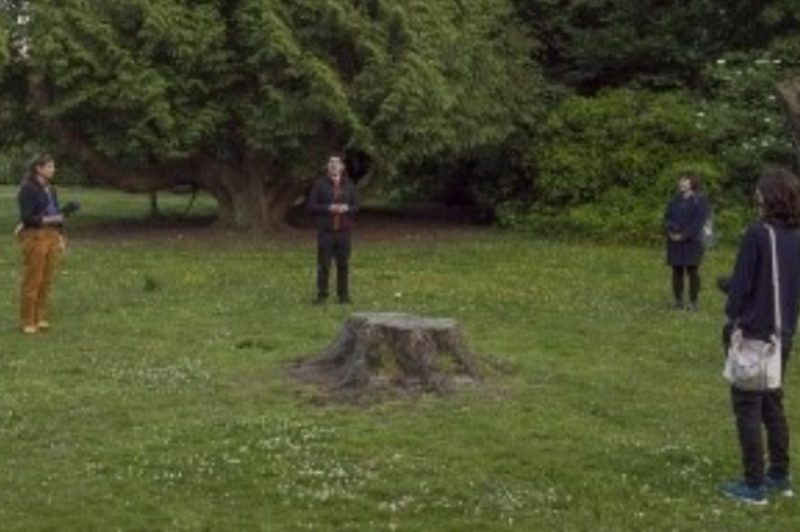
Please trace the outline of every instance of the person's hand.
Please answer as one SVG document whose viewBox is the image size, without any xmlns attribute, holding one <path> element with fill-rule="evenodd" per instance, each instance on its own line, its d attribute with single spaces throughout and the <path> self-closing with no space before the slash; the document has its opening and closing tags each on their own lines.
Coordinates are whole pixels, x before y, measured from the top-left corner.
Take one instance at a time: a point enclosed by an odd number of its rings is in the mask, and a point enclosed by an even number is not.
<svg viewBox="0 0 800 532">
<path fill-rule="evenodd" d="M 669 233 L 669 238 L 673 241 L 681 241 L 684 239 L 682 234 L 678 233 Z"/>
<path fill-rule="evenodd" d="M 80 204 L 75 201 L 68 201 L 61 209 L 61 211 L 65 217 L 68 217 L 76 212 L 80 211 Z"/>
<path fill-rule="evenodd" d="M 726 352 L 731 342 L 731 337 L 735 326 L 734 322 L 729 320 L 724 324 L 722 328 L 721 335 L 722 344 L 725 348 Z"/>
<path fill-rule="evenodd" d="M 716 285 L 719 290 L 726 294 L 728 293 L 730 287 L 731 281 L 731 276 L 719 276 L 716 280 Z"/>
</svg>

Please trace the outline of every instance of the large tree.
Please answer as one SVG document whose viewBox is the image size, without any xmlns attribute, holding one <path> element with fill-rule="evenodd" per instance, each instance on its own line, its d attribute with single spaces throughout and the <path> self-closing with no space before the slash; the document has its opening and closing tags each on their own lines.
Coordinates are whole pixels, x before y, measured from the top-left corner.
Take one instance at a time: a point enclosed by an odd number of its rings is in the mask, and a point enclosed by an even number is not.
<svg viewBox="0 0 800 532">
<path fill-rule="evenodd" d="M 517 27 L 507 0 L 91 0 L 2 1 L 8 15 L 4 37 L 12 43 L 9 58 L 2 58 L 0 135 L 6 144 L 47 132 L 78 160 L 94 180 L 129 191 L 152 191 L 187 183 L 209 192 L 218 200 L 221 224 L 257 228 L 282 224 L 286 210 L 322 168 L 327 153 L 348 149 L 367 155 L 384 176 L 405 166 L 434 156 L 448 156 L 499 142 L 513 132 L 519 116 L 530 107 L 538 85 L 529 58 L 532 44 Z"/>
</svg>

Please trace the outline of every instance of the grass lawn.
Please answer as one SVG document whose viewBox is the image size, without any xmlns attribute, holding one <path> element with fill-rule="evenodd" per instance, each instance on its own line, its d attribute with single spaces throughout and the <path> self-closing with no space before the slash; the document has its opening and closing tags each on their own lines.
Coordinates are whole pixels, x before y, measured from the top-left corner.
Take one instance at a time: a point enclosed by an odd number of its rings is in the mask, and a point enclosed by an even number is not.
<svg viewBox="0 0 800 532">
<path fill-rule="evenodd" d="M 11 236 L 16 210 L 13 188 L 0 188 L 0 228 L 8 237 L 0 249 L 0 285 L 7 296 L 0 303 L 0 524 L 2 531 L 60 530 L 469 531 L 800 530 L 796 501 L 772 499 L 767 508 L 742 507 L 716 494 L 716 484 L 740 473 L 719 343 L 723 301 L 712 280 L 731 266 L 733 249 L 721 248 L 710 253 L 702 271 L 706 284 L 700 312 L 667 311 L 670 278 L 660 249 L 561 243 L 484 229 L 458 238 L 356 241 L 352 264 L 353 307 L 313 306 L 314 234 L 306 230 L 279 241 L 216 234 L 211 238 L 150 230 L 145 239 L 120 230 L 148 213 L 147 198 L 96 190 L 61 190 L 62 199 L 78 198 L 83 205 L 53 290 L 53 331 L 29 337 L 18 332 L 17 314 L 20 252 Z M 501 359 L 512 371 L 488 374 L 482 389 L 409 401 L 397 400 L 366 406 L 315 403 L 312 393 L 285 378 L 286 363 L 327 346 L 351 312 L 357 310 L 403 311 L 458 319 L 473 351 Z M 787 405 L 794 433 L 800 434 L 797 369 L 790 366 Z M 189 198 L 169 196 L 161 206 L 180 211 Z M 106 233 L 96 227 L 113 221 L 115 229 Z M 197 213 L 214 208 L 201 200 Z"/>
</svg>

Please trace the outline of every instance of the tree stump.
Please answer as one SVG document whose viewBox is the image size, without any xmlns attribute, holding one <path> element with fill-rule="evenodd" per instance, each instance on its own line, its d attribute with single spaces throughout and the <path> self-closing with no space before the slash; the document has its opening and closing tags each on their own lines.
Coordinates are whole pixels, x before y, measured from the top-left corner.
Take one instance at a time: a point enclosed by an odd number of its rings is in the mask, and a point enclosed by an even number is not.
<svg viewBox="0 0 800 532">
<path fill-rule="evenodd" d="M 441 393 L 449 391 L 457 384 L 476 382 L 478 378 L 474 357 L 467 349 L 457 322 L 453 319 L 424 317 L 403 313 L 353 313 L 338 336 L 319 356 L 298 361 L 292 369 L 293 376 L 304 381 L 316 383 L 334 394 L 356 397 L 367 391 L 393 389 L 431 391 Z"/>
</svg>

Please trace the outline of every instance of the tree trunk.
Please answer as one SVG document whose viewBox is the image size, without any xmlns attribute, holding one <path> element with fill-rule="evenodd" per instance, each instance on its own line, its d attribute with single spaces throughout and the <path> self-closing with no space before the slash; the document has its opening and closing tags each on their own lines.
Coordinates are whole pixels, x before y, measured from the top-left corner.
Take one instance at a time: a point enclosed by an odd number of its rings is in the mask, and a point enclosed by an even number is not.
<svg viewBox="0 0 800 532">
<path fill-rule="evenodd" d="M 277 184 L 268 200 L 267 212 L 268 222 L 268 226 L 273 229 L 285 229 L 287 224 L 287 218 L 289 210 L 302 195 L 306 187 L 304 182 L 295 180 L 291 182 L 287 180 Z"/>
<path fill-rule="evenodd" d="M 795 78 L 779 83 L 776 88 L 778 98 L 781 103 L 787 119 L 787 123 L 795 150 L 795 153 L 798 160 L 798 168 L 800 168 L 800 78 Z"/>
<path fill-rule="evenodd" d="M 224 227 L 257 231 L 281 230 L 286 227 L 288 210 L 300 196 L 306 186 L 301 181 L 283 180 L 273 184 L 267 184 L 261 175 L 248 174 L 241 170 L 225 169 L 213 184 L 207 188 L 217 201 L 219 207 L 218 224 Z"/>
<path fill-rule="evenodd" d="M 408 391 L 430 391 L 441 393 L 452 390 L 454 385 L 475 382 L 478 378 L 475 359 L 466 346 L 457 322 L 451 319 L 422 317 L 403 313 L 353 313 L 336 340 L 315 358 L 300 360 L 292 369 L 292 375 L 301 380 L 317 384 L 333 395 L 348 399 L 357 399 L 366 392 L 397 389 Z"/>
</svg>

